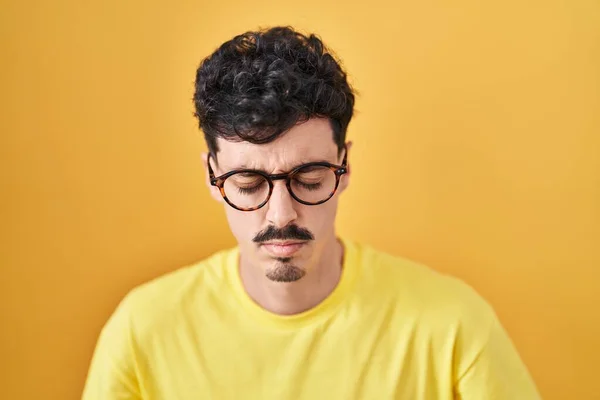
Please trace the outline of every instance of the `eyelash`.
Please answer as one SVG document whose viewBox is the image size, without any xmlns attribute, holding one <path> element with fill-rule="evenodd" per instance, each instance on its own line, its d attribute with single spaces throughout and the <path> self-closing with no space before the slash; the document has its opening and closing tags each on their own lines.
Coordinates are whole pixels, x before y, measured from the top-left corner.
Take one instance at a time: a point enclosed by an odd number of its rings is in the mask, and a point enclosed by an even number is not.
<svg viewBox="0 0 600 400">
<path fill-rule="evenodd" d="M 319 190 L 322 186 L 322 183 L 308 184 L 296 180 L 295 182 L 300 186 L 305 189 L 311 191 Z M 248 188 L 240 187 L 237 188 L 238 192 L 242 194 L 248 195 L 253 194 L 260 190 L 262 184 L 256 186 Z"/>
<path fill-rule="evenodd" d="M 321 183 L 310 184 L 306 184 L 299 181 L 296 181 L 297 184 L 303 188 L 308 190 L 310 191 L 314 191 L 320 189 L 322 185 Z"/>
<path fill-rule="evenodd" d="M 264 183 L 262 183 L 258 185 L 253 187 L 246 188 L 242 187 L 238 187 L 237 189 L 240 194 L 253 194 L 260 190 L 260 189 L 263 184 Z"/>
</svg>

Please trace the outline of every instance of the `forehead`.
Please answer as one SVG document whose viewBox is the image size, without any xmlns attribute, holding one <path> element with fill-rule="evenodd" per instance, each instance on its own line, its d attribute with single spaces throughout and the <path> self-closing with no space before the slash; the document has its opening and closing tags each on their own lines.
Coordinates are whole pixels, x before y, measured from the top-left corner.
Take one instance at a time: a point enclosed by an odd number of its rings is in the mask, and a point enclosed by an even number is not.
<svg viewBox="0 0 600 400">
<path fill-rule="evenodd" d="M 218 139 L 219 152 L 217 153 L 219 168 L 224 171 L 243 168 L 256 169 L 271 172 L 277 172 L 286 171 L 304 163 L 316 161 L 327 161 L 333 163 L 337 161 L 337 146 L 333 139 L 333 132 L 328 119 L 311 119 L 295 126 L 272 142 L 264 144 L 254 144 L 247 142 L 230 142 L 222 139 Z"/>
</svg>

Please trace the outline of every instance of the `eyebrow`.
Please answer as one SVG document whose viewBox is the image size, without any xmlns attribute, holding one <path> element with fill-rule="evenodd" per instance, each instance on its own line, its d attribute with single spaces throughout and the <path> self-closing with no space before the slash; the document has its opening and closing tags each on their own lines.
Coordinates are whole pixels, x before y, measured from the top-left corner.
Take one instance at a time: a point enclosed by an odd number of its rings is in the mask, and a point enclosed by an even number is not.
<svg viewBox="0 0 600 400">
<path fill-rule="evenodd" d="M 296 164 L 287 171 L 288 172 L 303 165 L 313 163 L 321 163 L 336 164 L 329 161 L 323 159 L 319 160 L 311 160 L 303 159 L 298 163 Z M 240 170 L 247 170 L 258 171 L 266 174 L 270 174 L 271 173 L 264 170 L 265 169 L 255 168 L 251 168 L 248 164 L 244 163 L 239 166 L 234 168 L 229 169 L 227 172 L 235 171 Z"/>
</svg>

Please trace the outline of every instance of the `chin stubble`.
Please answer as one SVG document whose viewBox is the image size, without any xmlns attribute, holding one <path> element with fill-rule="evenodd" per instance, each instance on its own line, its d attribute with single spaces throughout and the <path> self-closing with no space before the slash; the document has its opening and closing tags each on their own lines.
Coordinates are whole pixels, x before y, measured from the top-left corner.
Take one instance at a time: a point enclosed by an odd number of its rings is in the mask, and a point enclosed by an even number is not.
<svg viewBox="0 0 600 400">
<path fill-rule="evenodd" d="M 279 282 L 288 283 L 297 281 L 301 279 L 305 274 L 304 270 L 295 266 L 291 262 L 292 258 L 288 257 L 286 258 L 278 258 L 276 259 L 278 263 L 274 267 L 267 269 L 266 273 L 266 277 L 270 280 L 275 282 Z"/>
</svg>

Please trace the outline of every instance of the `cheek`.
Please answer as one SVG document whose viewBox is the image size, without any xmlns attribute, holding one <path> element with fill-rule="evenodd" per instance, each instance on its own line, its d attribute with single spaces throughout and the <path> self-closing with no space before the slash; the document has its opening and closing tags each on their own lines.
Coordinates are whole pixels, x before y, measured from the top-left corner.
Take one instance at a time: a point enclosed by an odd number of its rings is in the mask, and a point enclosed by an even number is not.
<svg viewBox="0 0 600 400">
<path fill-rule="evenodd" d="M 243 212 L 232 208 L 228 206 L 225 206 L 225 211 L 229 226 L 232 233 L 238 242 L 245 242 L 251 240 L 261 229 L 261 214 L 260 210 L 249 212 Z"/>
<path fill-rule="evenodd" d="M 320 239 L 329 234 L 333 229 L 338 205 L 336 196 L 327 202 L 319 206 L 307 206 L 303 215 L 302 221 L 299 225 L 309 229 L 314 234 L 316 239 Z"/>
</svg>

